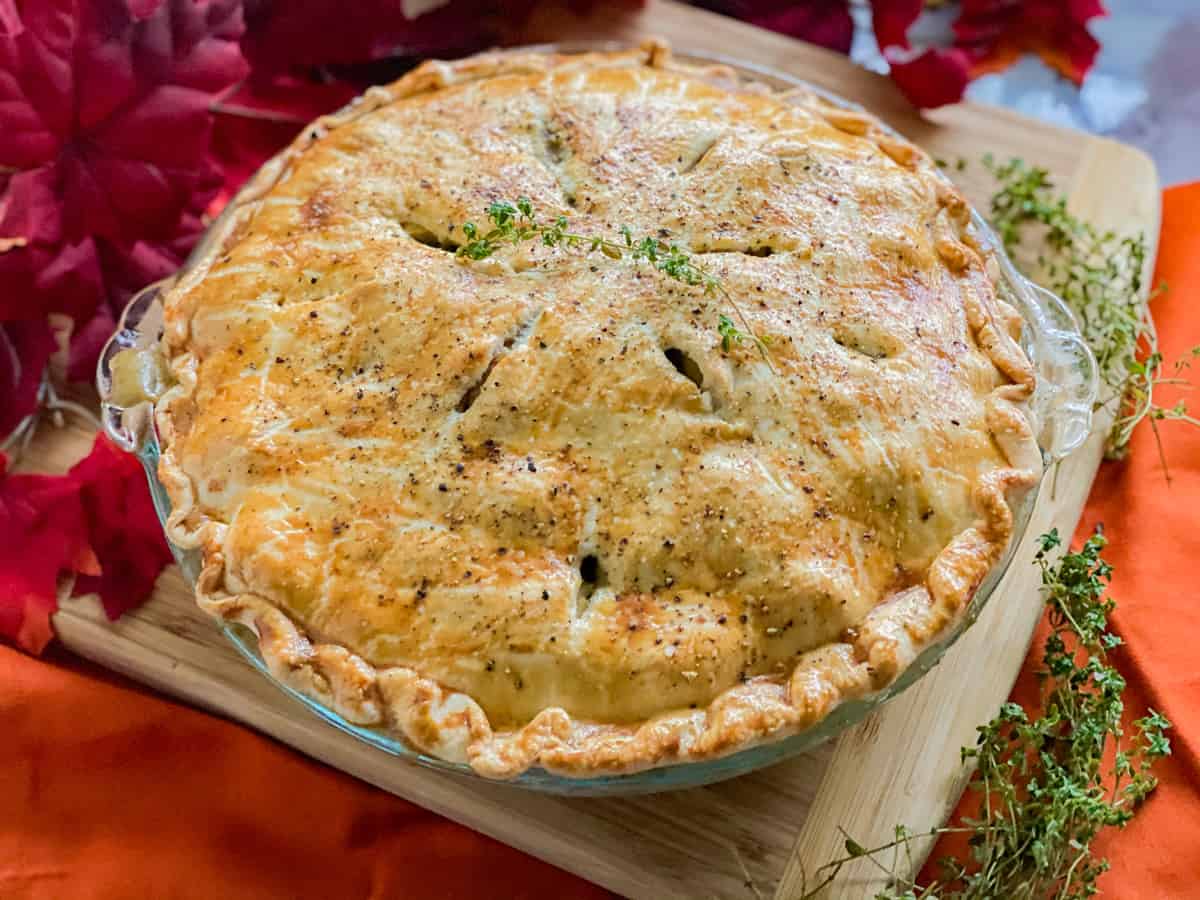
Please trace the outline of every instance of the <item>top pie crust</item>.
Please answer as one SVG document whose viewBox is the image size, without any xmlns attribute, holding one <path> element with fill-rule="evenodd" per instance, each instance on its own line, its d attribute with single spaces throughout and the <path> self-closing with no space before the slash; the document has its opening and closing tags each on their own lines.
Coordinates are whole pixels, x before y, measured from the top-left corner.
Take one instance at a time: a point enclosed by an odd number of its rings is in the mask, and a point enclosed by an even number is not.
<svg viewBox="0 0 1200 900">
<path fill-rule="evenodd" d="M 253 627 L 272 673 L 356 723 L 394 731 L 425 752 L 503 779 L 536 765 L 575 777 L 620 772 L 722 755 L 811 727 L 844 700 L 878 692 L 953 627 L 1012 536 L 1012 502 L 1042 471 L 1026 413 L 1035 373 L 1017 342 L 1021 318 L 995 295 L 995 264 L 972 230 L 967 204 L 920 150 L 884 131 L 874 119 L 797 90 L 777 94 L 719 67 L 686 66 L 655 41 L 634 50 L 580 55 L 494 54 L 424 65 L 311 127 L 254 179 L 208 252 L 166 293 L 164 347 L 176 384 L 159 400 L 160 476 L 171 497 L 170 539 L 203 553 L 198 602 L 214 616 Z M 700 255 L 770 342 L 769 364 L 749 341 L 723 352 L 715 325 L 724 303 L 636 264 L 531 244 L 467 264 L 448 251 L 491 200 L 522 197 L 586 234 L 657 234 Z"/>
</svg>

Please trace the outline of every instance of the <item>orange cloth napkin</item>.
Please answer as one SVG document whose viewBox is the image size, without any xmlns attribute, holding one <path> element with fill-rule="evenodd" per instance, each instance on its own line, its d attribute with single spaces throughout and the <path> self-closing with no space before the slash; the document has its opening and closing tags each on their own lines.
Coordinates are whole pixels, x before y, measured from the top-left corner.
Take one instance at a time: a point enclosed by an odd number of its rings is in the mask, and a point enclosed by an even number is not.
<svg viewBox="0 0 1200 900">
<path fill-rule="evenodd" d="M 0 898 L 240 898 L 601 897 L 604 892 L 573 876 L 319 764 L 244 728 L 169 701 L 58 651 L 38 660 L 0 646 Z M 1121 601 L 1115 624 L 1129 644 L 1117 657 L 1133 708 L 1153 705 L 1174 720 L 1174 755 L 1162 767 L 1162 786 L 1124 833 L 1100 839 L 1100 851 L 1111 858 L 1114 870 L 1100 882 L 1108 898 L 1200 897 L 1200 664 L 1200 599 L 1194 567 L 1200 560 L 1200 430 L 1167 426 L 1162 433 L 1174 481 L 1166 485 L 1148 426 L 1135 436 L 1131 460 L 1102 470 L 1080 527 L 1081 536 L 1102 520 L 1113 541 L 1105 555 L 1117 567 L 1112 593 Z M 1155 309 L 1167 359 L 1173 359 L 1200 339 L 1200 224 L 1199 184 L 1166 191 L 1158 273 L 1172 288 Z M 1028 699 L 1032 682 L 1028 664 L 1014 696 Z"/>
</svg>

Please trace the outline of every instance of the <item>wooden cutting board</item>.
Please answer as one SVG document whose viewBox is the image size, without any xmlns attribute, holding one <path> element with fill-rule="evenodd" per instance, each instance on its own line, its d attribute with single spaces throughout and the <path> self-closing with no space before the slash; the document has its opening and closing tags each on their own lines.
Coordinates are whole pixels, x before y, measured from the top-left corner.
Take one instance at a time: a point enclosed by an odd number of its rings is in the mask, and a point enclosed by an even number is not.
<svg viewBox="0 0 1200 900">
<path fill-rule="evenodd" d="M 621 893 L 637 897 L 798 897 L 818 866 L 841 853 L 842 828 L 865 845 L 888 839 L 896 822 L 921 832 L 942 822 L 955 803 L 967 774 L 959 762 L 959 747 L 973 740 L 975 726 L 990 717 L 1009 692 L 1041 609 L 1029 540 L 977 623 L 922 682 L 835 741 L 807 755 L 731 782 L 672 794 L 625 799 L 562 799 L 458 779 L 394 760 L 319 721 L 253 671 L 197 609 L 175 566 L 163 573 L 151 602 L 111 625 L 91 598 L 67 602 L 54 621 L 62 643 L 79 654 L 196 705 L 244 723 L 325 762 Z M 1016 155 L 1049 168 L 1076 212 L 1101 226 L 1158 236 L 1159 193 L 1153 164 L 1143 154 L 1123 145 L 1030 120 L 1009 112 L 968 103 L 919 118 L 886 80 L 859 69 L 842 57 L 725 18 L 666 2 L 651 2 L 643 11 L 622 17 L 610 10 L 588 21 L 563 14 L 535 19 L 528 26 L 527 40 L 665 37 L 678 47 L 709 51 L 794 73 L 864 105 L 937 156 L 952 161 L 963 158 L 975 164 L 955 176 L 978 206 L 987 202 L 988 181 L 977 161 L 988 151 L 1002 159 Z M 1054 491 L 1043 489 L 1029 538 L 1055 526 L 1070 535 L 1079 517 L 1101 455 L 1095 438 L 1061 467 Z M 27 459 L 47 471 L 62 470 L 84 453 L 92 438 L 84 429 L 44 429 Z M 824 896 L 870 897 L 879 886 L 877 869 L 851 866 Z"/>
</svg>

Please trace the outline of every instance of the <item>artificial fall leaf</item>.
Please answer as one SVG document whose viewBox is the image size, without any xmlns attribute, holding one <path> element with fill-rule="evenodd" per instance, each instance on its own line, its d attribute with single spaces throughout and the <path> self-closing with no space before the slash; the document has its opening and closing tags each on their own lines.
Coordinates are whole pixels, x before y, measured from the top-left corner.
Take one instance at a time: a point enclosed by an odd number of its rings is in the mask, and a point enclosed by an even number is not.
<svg viewBox="0 0 1200 900">
<path fill-rule="evenodd" d="M 908 30 L 920 15 L 924 6 L 924 0 L 871 0 L 873 26 L 879 48 L 888 63 L 891 78 L 914 105 L 923 108 L 931 108 L 955 102 L 962 98 L 970 78 L 969 57 L 959 48 L 930 47 L 923 50 L 915 50 L 909 41 Z"/>
<path fill-rule="evenodd" d="M 74 573 L 99 574 L 100 566 L 89 541 L 87 525 L 77 484 L 68 476 L 30 475 L 6 475 L 7 459 L 0 453 L 0 636 L 10 639 L 29 652 L 40 653 L 52 636 L 50 617 L 57 605 L 57 588 L 60 575 Z"/>
<path fill-rule="evenodd" d="M 1063 76 L 1079 85 L 1093 65 L 1100 46 L 1087 27 L 1090 20 L 1106 15 L 1100 0 L 962 0 L 960 15 L 954 26 L 957 44 L 970 56 L 972 77 L 1003 70 L 1026 52 L 1034 52 Z"/>
<path fill-rule="evenodd" d="M 257 76 L 271 72 L 369 62 L 386 57 L 404 58 L 413 62 L 430 57 L 455 58 L 492 46 L 515 34 L 535 8 L 564 6 L 581 15 L 601 7 L 616 12 L 642 7 L 644 0 L 459 0 L 355 0 L 353 15 L 347 15 L 343 4 L 330 0 L 246 0 L 246 36 L 242 44 Z"/>
<path fill-rule="evenodd" d="M 889 73 L 892 80 L 906 97 L 916 106 L 923 109 L 933 108 L 957 102 L 962 99 L 970 79 L 966 54 L 956 48 L 929 48 L 920 52 L 893 50 L 885 55 L 889 63 Z"/>
<path fill-rule="evenodd" d="M 52 636 L 50 617 L 57 607 L 59 579 L 74 576 L 74 594 L 97 592 L 110 619 L 146 600 L 159 573 L 172 559 L 154 511 L 141 464 L 99 435 L 89 455 L 64 475 L 6 474 L 6 458 L 0 453 L 0 635 L 32 653 L 40 653 Z"/>
<path fill-rule="evenodd" d="M 353 15 L 348 15 L 342 4 L 325 0 L 245 0 L 247 30 L 244 47 L 258 74 L 269 70 L 280 71 L 298 67 L 358 63 L 387 56 L 442 57 L 460 56 L 496 42 L 505 23 L 514 19 L 524 19 L 534 0 L 518 0 L 504 4 L 487 0 L 453 0 L 437 4 L 398 0 L 356 0 Z"/>
<path fill-rule="evenodd" d="M 21 421 L 36 410 L 43 371 L 58 345 L 47 319 L 0 323 L 0 438 L 12 433 Z"/>
<path fill-rule="evenodd" d="M 1079 84 L 1093 64 L 1099 46 L 1086 27 L 1091 18 L 1104 15 L 1101 0 L 961 0 L 959 17 L 954 25 L 955 43 L 951 46 L 913 47 L 907 32 L 926 7 L 943 5 L 927 0 L 870 0 L 873 27 L 880 51 L 888 63 L 892 79 L 913 104 L 926 109 L 959 101 L 972 78 L 1005 68 L 1025 52 L 1035 52 L 1064 76 Z M 848 0 L 698 0 L 696 4 L 744 19 L 751 23 L 847 53 L 854 35 Z"/>
<path fill-rule="evenodd" d="M 796 2 L 792 0 L 727 0 L 723 2 L 701 4 L 719 12 L 739 18 L 752 24 L 846 54 L 850 52 L 853 37 L 854 25 L 846 0 L 812 0 L 808 2 Z"/>
<path fill-rule="evenodd" d="M 0 138 L 0 322 L 43 321 L 48 312 L 64 313 L 76 321 L 71 360 L 74 374 L 89 372 L 99 345 L 96 335 L 110 324 L 133 290 L 175 268 L 200 231 L 200 216 L 222 179 L 209 157 L 212 97 L 247 73 L 238 42 L 242 32 L 241 0 L 7 0 L 0 22 L 0 105 L 6 121 Z M 89 330 L 88 324 L 99 314 L 101 322 Z"/>
<path fill-rule="evenodd" d="M 100 572 L 80 574 L 75 583 L 74 594 L 98 593 L 108 617 L 113 620 L 129 609 L 141 604 L 149 595 L 159 574 L 172 558 L 150 496 L 147 480 L 141 464 L 135 457 L 120 450 L 107 437 L 98 436 L 91 453 L 71 470 L 70 475 L 78 485 L 90 543 L 100 562 Z"/>
</svg>

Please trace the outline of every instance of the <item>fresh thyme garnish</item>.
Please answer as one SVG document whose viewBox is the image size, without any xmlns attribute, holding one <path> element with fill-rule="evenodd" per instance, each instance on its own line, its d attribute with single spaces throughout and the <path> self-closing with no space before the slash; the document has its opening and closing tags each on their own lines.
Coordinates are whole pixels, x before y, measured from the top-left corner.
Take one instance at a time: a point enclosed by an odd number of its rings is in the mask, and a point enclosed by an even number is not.
<svg viewBox="0 0 1200 900">
<path fill-rule="evenodd" d="M 1125 737 L 1121 723 L 1125 681 L 1107 662 L 1107 653 L 1123 643 L 1108 627 L 1115 602 L 1105 596 L 1113 568 L 1099 556 L 1107 541 L 1098 530 L 1077 553 L 1066 554 L 1053 566 L 1047 555 L 1061 543 L 1056 530 L 1042 536 L 1035 562 L 1039 566 L 1052 632 L 1044 644 L 1041 716 L 1034 718 L 1018 704 L 1006 703 L 993 720 L 979 727 L 976 746 L 962 749 L 962 758 L 978 764 L 968 787 L 980 796 L 980 811 L 961 825 L 915 834 L 898 825 L 893 840 L 868 850 L 846 835 L 844 856 L 816 870 L 819 884 L 803 896 L 813 898 L 852 860 L 865 857 L 889 875 L 890 883 L 876 900 L 992 900 L 996 898 L 1083 898 L 1092 896 L 1109 863 L 1091 852 L 1092 841 L 1104 827 L 1123 828 L 1157 783 L 1152 764 L 1170 753 L 1169 721 L 1154 710 L 1134 723 L 1135 736 Z M 948 833 L 967 834 L 971 859 L 944 858 L 937 861 L 942 876 L 925 887 L 897 871 L 902 858 L 912 872 L 912 842 Z M 879 860 L 880 855 L 891 856 L 891 866 Z"/>
<path fill-rule="evenodd" d="M 682 248 L 649 236 L 636 239 L 628 225 L 618 229 L 622 240 L 616 241 L 597 236 L 588 236 L 569 231 L 567 217 L 559 216 L 552 222 L 537 221 L 529 198 L 521 197 L 516 202 L 494 201 L 487 207 L 487 215 L 492 227 L 484 233 L 471 221 L 461 227 L 468 241 L 457 249 L 457 256 L 472 260 L 482 260 L 491 256 L 504 244 L 518 245 L 527 241 L 539 240 L 547 247 L 583 248 L 590 253 L 598 252 L 609 259 L 619 260 L 627 256 L 637 262 L 645 262 L 663 274 L 688 286 L 701 287 L 706 295 L 718 297 L 729 305 L 741 324 L 740 330 L 727 315 L 720 315 L 717 326 L 723 352 L 729 353 L 733 345 L 748 337 L 758 348 L 769 368 L 774 371 L 765 339 L 755 334 L 744 312 L 718 278 L 700 265 Z"/>
<path fill-rule="evenodd" d="M 1122 458 L 1127 451 L 1131 435 L 1138 422 L 1148 418 L 1157 438 L 1157 422 L 1171 420 L 1200 425 L 1181 402 L 1170 408 L 1155 405 L 1153 395 L 1156 385 L 1187 383 L 1178 376 L 1188 364 L 1187 358 L 1175 364 L 1174 377 L 1165 377 L 1163 359 L 1147 303 L 1141 296 L 1147 249 L 1145 235 L 1121 236 L 1112 231 L 1101 231 L 1067 211 L 1065 197 L 1057 196 L 1046 170 L 1014 159 L 1002 164 L 985 155 L 983 163 L 999 184 L 991 201 L 990 218 L 1007 251 L 1035 279 L 1059 295 L 1079 318 L 1084 337 L 1092 348 L 1110 394 L 1102 403 L 1114 409 L 1114 419 L 1105 445 L 1108 458 Z M 1032 225 L 1040 252 L 1032 259 L 1022 259 L 1022 250 L 1029 246 L 1027 228 Z M 1193 348 L 1189 357 L 1200 356 L 1200 346 Z"/>
<path fill-rule="evenodd" d="M 718 332 L 721 338 L 722 351 L 728 352 L 734 344 L 740 343 L 746 336 L 727 315 L 721 314 L 718 319 Z"/>
</svg>

